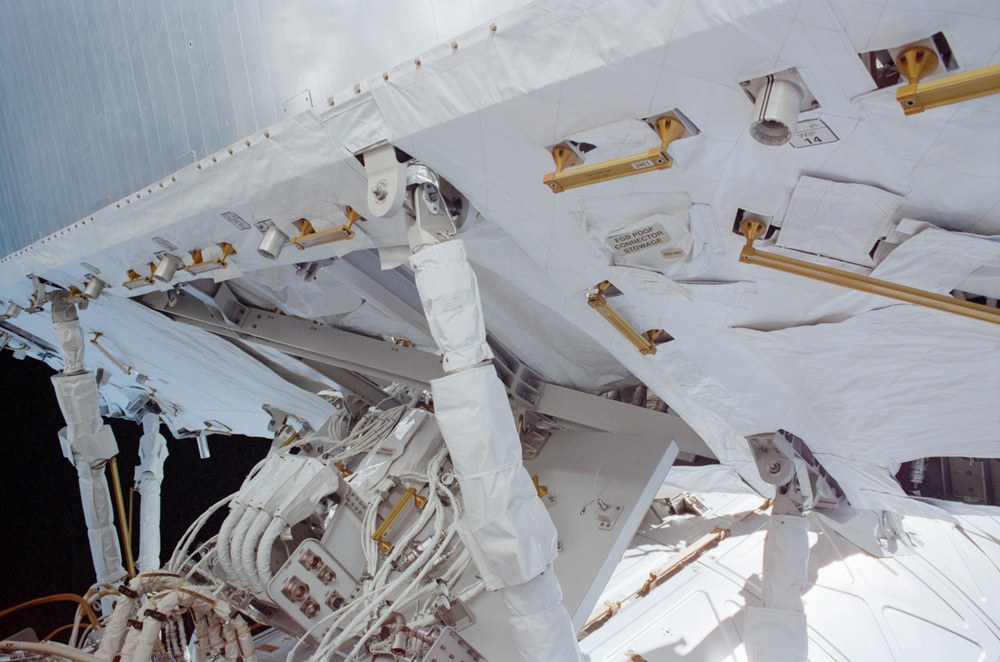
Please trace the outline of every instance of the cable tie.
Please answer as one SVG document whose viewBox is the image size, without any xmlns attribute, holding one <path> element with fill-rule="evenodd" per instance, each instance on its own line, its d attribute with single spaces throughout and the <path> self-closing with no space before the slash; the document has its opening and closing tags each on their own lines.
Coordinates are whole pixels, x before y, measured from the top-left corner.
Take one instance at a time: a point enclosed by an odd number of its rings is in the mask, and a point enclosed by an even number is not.
<svg viewBox="0 0 1000 662">
<path fill-rule="evenodd" d="M 144 615 L 152 618 L 161 622 L 166 622 L 168 618 L 168 615 L 155 609 L 149 608 L 144 611 Z"/>
</svg>

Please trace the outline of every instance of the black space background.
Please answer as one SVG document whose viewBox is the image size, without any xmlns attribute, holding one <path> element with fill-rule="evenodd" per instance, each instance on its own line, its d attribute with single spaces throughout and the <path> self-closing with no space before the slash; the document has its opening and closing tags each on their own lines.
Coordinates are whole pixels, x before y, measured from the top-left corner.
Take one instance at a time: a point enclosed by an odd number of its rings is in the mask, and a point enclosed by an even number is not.
<svg viewBox="0 0 1000 662">
<path fill-rule="evenodd" d="M 57 593 L 84 593 L 94 581 L 94 573 L 80 499 L 76 470 L 62 455 L 57 434 L 65 425 L 49 378 L 55 373 L 46 364 L 32 359 L 16 360 L 8 350 L 0 353 L 0 611 L 30 599 Z M 238 488 L 244 477 L 269 448 L 270 440 L 237 437 L 209 436 L 210 459 L 199 459 L 195 439 L 173 440 L 165 425 L 160 430 L 167 438 L 169 451 L 162 488 L 161 562 L 165 562 L 188 525 L 209 506 Z M 27 627 L 34 627 L 40 639 L 58 627 L 72 622 L 76 607 L 69 602 L 28 608 L 0 619 L 0 640 Z M 127 503 L 127 490 L 133 483 L 141 427 L 130 421 L 108 419 L 119 444 L 119 468 Z M 205 538 L 217 532 L 221 519 L 216 517 L 205 527 Z M 138 531 L 133 531 L 133 548 L 138 556 Z M 133 518 L 138 519 L 139 500 L 136 494 Z"/>
</svg>

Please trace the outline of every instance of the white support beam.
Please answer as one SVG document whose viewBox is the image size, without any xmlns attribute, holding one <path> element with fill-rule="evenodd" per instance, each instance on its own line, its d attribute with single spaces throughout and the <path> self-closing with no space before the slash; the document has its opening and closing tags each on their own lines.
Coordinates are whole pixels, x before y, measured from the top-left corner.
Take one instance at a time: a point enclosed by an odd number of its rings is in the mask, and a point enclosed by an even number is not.
<svg viewBox="0 0 1000 662">
<path fill-rule="evenodd" d="M 430 330 L 423 312 L 414 308 L 350 261 L 344 258 L 339 258 L 321 269 L 335 278 L 353 292 L 373 306 L 391 317 L 395 317 L 403 321 L 430 336 Z"/>
<path fill-rule="evenodd" d="M 195 297 L 179 292 L 175 304 L 169 307 L 164 293 L 155 293 L 139 298 L 144 304 L 182 322 L 196 326 L 217 334 L 269 346 L 292 356 L 381 379 L 429 389 L 431 380 L 444 376 L 441 357 L 412 347 L 405 347 L 294 317 L 251 308 L 237 326 L 221 322 Z M 654 435 L 677 443 L 679 450 L 689 456 L 715 457 L 704 442 L 679 416 L 632 405 L 552 384 L 545 384 L 535 411 L 584 429 L 622 434 Z"/>
</svg>

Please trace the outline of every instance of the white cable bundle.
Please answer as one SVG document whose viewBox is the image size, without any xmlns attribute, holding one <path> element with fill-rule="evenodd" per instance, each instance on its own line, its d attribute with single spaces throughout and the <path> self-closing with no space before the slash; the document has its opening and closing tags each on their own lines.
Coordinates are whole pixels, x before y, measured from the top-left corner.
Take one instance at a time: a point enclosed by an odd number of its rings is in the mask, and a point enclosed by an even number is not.
<svg viewBox="0 0 1000 662">
<path fill-rule="evenodd" d="M 426 474 L 404 474 L 396 478 L 407 483 L 425 483 L 429 486 L 427 500 L 420 515 L 401 535 L 389 554 L 381 559 L 371 535 L 375 529 L 378 502 L 373 503 L 364 517 L 363 539 L 366 543 L 365 554 L 367 563 L 362 595 L 334 614 L 332 622 L 319 624 L 329 628 L 309 661 L 318 662 L 329 658 L 336 653 L 342 654 L 341 646 L 360 635 L 358 643 L 347 657 L 351 660 L 360 651 L 369 637 L 379 630 L 390 614 L 413 610 L 414 619 L 419 617 L 422 624 L 436 621 L 432 614 L 433 601 L 428 599 L 421 607 L 420 602 L 441 590 L 441 583 L 450 588 L 469 565 L 469 557 L 464 552 L 455 556 L 438 582 L 424 583 L 428 574 L 441 566 L 443 557 L 452 555 L 457 544 L 456 515 L 442 502 L 442 496 L 457 506 L 455 496 L 439 479 L 441 468 L 448 457 L 444 448 L 431 460 Z M 397 562 L 417 537 L 422 535 L 425 544 L 418 545 L 419 554 L 404 570 L 397 572 Z M 391 598 L 392 608 L 387 610 L 385 603 Z"/>
</svg>

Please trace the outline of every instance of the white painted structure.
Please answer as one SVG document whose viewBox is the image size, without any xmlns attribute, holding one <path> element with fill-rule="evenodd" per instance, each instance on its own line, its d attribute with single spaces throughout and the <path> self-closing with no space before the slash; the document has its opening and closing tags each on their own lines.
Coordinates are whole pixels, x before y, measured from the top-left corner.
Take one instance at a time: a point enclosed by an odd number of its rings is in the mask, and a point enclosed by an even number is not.
<svg viewBox="0 0 1000 662">
<path fill-rule="evenodd" d="M 915 498 L 894 478 L 903 463 L 938 457 L 1000 459 L 994 409 L 1000 398 L 998 326 L 740 262 L 740 214 L 769 223 L 757 249 L 945 295 L 977 296 L 994 310 L 1000 290 L 999 96 L 987 96 L 904 116 L 893 84 L 879 88 L 866 55 L 945 35 L 951 58 L 929 77 L 968 72 L 999 63 L 1000 9 L 984 0 L 955 3 L 811 0 L 723 2 L 422 2 L 376 3 L 10 2 L 0 7 L 0 310 L 12 309 L 0 323 L 9 346 L 64 370 L 47 296 L 99 279 L 110 286 L 79 313 L 88 370 L 101 370 L 100 400 L 107 413 L 141 418 L 148 401 L 175 437 L 321 431 L 332 439 L 338 410 L 324 390 L 337 389 L 357 406 L 407 405 L 443 375 L 438 319 L 427 322 L 410 265 L 416 204 L 380 207 L 373 149 L 390 144 L 398 156 L 385 181 L 418 196 L 431 181 L 439 198 L 463 202 L 453 219 L 481 293 L 483 324 L 498 373 L 511 397 L 528 468 L 553 494 L 548 509 L 563 549 L 554 566 L 573 625 L 579 631 L 594 608 L 635 592 L 653 571 L 717 525 L 730 535 L 580 641 L 590 660 L 754 659 L 743 643 L 743 612 L 760 604 L 765 511 L 743 518 L 775 493 L 761 475 L 746 437 L 783 430 L 800 440 L 843 494 L 839 508 L 806 508 L 812 533 L 805 601 L 810 660 L 996 659 L 1000 634 L 996 508 Z M 673 167 L 553 193 L 542 178 L 556 169 L 550 150 L 569 140 L 589 165 L 653 149 L 660 139 L 644 120 L 669 112 L 684 120 L 685 135 L 668 145 Z M 457 579 L 477 622 L 462 635 L 491 661 L 513 659 L 501 598 Z M 664 329 L 671 340 L 644 354 L 587 302 L 604 279 L 622 293 L 608 301 L 635 330 Z M 664 477 L 710 506 L 703 515 L 648 519 L 632 538 Z M 287 244 L 274 260 L 256 250 L 269 226 L 309 244 L 303 218 L 316 233 L 348 226 L 353 237 L 301 249 Z M 783 75 L 781 106 L 768 116 L 739 83 Z M 790 122 L 795 100 L 801 107 L 788 143 L 764 146 L 748 130 L 757 120 Z M 658 396 L 640 410 L 596 396 L 639 386 Z M 150 277 L 166 251 L 190 268 L 178 270 L 168 283 Z M 224 568 L 217 587 L 235 607 L 244 608 Z M 670 467 L 678 459 L 716 458 L 718 467 Z M 390 650 L 364 654 L 379 661 L 411 659 Z"/>
</svg>

